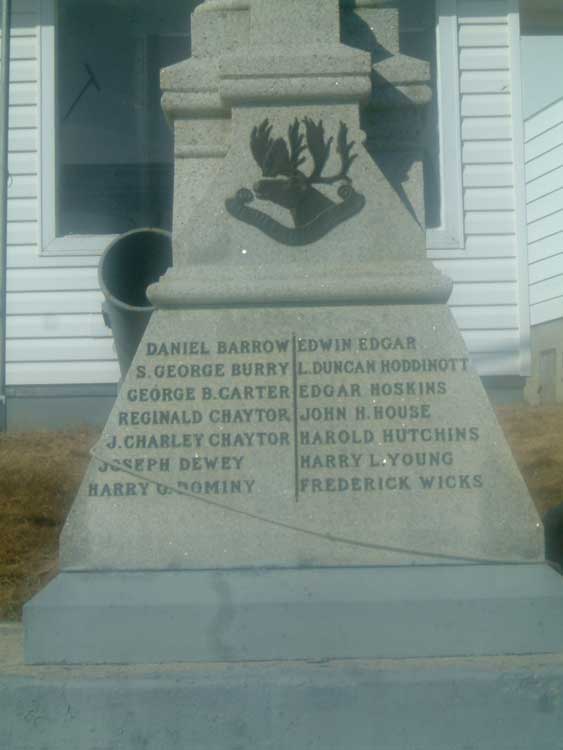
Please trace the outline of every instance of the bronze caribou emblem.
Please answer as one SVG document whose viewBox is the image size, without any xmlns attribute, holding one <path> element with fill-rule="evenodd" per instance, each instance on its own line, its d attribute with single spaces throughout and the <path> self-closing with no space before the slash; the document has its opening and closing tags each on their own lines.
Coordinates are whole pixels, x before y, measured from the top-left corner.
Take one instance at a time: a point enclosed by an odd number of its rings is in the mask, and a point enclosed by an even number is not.
<svg viewBox="0 0 563 750">
<path fill-rule="evenodd" d="M 283 138 L 272 139 L 271 135 L 273 127 L 266 118 L 261 125 L 253 128 L 250 141 L 250 148 L 256 162 L 262 171 L 263 178 L 254 184 L 253 191 L 243 188 L 225 202 L 228 212 L 237 219 L 254 226 L 278 242 L 291 246 L 303 246 L 321 239 L 333 228 L 361 211 L 365 204 L 365 197 L 354 190 L 348 172 L 357 155 L 351 153 L 356 142 L 348 143 L 348 127 L 341 122 L 336 144 L 336 151 L 340 158 L 342 168 L 336 175 L 322 176 L 332 149 L 333 138 L 326 139 L 322 120 L 317 123 L 307 117 L 303 121 L 306 133 L 301 133 L 301 124 L 296 118 L 288 131 L 288 142 Z M 267 214 L 250 206 L 255 197 L 281 206 L 290 212 L 294 226 L 285 226 Z M 338 183 L 339 203 L 331 199 L 314 186 L 330 186 Z M 308 151 L 312 160 L 312 171 L 307 175 L 300 168 L 306 160 L 305 151 Z"/>
</svg>

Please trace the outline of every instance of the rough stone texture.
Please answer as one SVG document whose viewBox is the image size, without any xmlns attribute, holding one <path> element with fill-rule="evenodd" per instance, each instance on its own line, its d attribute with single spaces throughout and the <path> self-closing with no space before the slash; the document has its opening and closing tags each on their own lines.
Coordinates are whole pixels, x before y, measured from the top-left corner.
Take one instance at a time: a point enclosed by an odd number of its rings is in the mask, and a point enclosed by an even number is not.
<svg viewBox="0 0 563 750">
<path fill-rule="evenodd" d="M 407 660 L 298 662 L 124 667 L 26 667 L 22 665 L 20 631 L 0 628 L 0 746 L 8 750 L 175 750 L 226 750 L 254 748 L 329 750 L 404 750 L 411 747 L 420 750 L 553 750 L 559 747 L 563 729 L 563 656 Z"/>
<path fill-rule="evenodd" d="M 347 568 L 240 571 L 141 572 L 137 573 L 62 573 L 25 609 L 26 659 L 29 663 L 125 663 L 129 664 L 177 662 L 357 658 L 414 658 L 563 652 L 563 590 L 559 574 L 545 564 L 498 566 L 421 566 L 414 568 Z"/>
<path fill-rule="evenodd" d="M 391 306 L 381 307 L 156 311 L 107 425 L 61 538 L 61 563 L 65 569 L 147 569 L 263 566 L 396 564 L 463 559 L 520 561 L 542 559 L 542 531 L 539 519 L 476 373 L 470 368 L 463 342 L 446 306 Z M 174 343 L 184 349 L 192 354 L 172 354 Z M 189 338 L 178 331 L 194 332 Z"/>
</svg>

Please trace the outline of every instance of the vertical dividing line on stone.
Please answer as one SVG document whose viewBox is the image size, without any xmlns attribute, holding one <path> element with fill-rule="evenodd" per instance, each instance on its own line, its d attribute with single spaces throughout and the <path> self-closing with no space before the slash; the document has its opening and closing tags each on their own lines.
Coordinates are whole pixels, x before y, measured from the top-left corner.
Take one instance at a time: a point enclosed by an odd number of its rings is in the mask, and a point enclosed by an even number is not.
<svg viewBox="0 0 563 750">
<path fill-rule="evenodd" d="M 295 502 L 298 503 L 300 498 L 299 489 L 299 455 L 298 432 L 298 394 L 297 349 L 297 338 L 294 332 L 292 335 L 292 370 L 293 392 L 293 409 L 294 431 L 294 439 L 295 493 Z"/>
</svg>

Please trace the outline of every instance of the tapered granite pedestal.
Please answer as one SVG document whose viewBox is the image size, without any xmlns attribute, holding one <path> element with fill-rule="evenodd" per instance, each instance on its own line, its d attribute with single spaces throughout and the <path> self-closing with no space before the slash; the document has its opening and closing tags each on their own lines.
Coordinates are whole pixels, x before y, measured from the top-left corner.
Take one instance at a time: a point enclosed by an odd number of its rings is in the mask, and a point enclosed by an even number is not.
<svg viewBox="0 0 563 750">
<path fill-rule="evenodd" d="M 396 11 L 391 2 L 344 3 L 342 11 L 362 14 L 366 27 L 381 31 L 388 57 L 372 88 L 370 54 L 340 43 L 338 0 L 253 0 L 246 44 L 234 51 L 227 42 L 213 61 L 201 54 L 164 72 L 164 105 L 176 131 L 174 266 L 148 293 L 156 308 L 61 536 L 61 575 L 25 608 L 25 659 L 31 664 L 132 665 L 117 672 L 73 666 L 63 679 L 61 672 L 26 672 L 6 690 L 17 718 L 7 721 L 8 737 L 42 735 L 43 748 L 553 748 L 560 741 L 562 672 L 560 656 L 539 663 L 532 656 L 563 653 L 563 581 L 544 561 L 542 526 L 447 306 L 452 283 L 427 260 L 419 210 L 422 202 L 422 173 L 415 153 L 404 189 L 404 157 L 419 130 L 419 117 L 430 96 L 428 64 L 401 56 Z M 195 31 L 218 12 L 225 29 L 242 4 L 207 2 L 196 13 Z M 378 110 L 374 151 L 367 151 L 358 106 L 373 97 Z M 42 717 L 49 717 L 58 745 L 46 739 Z M 53 674 L 52 691 L 30 674 Z"/>
</svg>

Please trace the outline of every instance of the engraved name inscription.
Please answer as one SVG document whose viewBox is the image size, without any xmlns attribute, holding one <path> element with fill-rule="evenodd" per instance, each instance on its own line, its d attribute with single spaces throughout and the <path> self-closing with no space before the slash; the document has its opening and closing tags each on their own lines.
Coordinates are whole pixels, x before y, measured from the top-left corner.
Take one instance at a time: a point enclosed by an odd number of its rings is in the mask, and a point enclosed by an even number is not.
<svg viewBox="0 0 563 750">
<path fill-rule="evenodd" d="M 269 483 L 283 484 L 286 501 L 304 504 L 308 497 L 337 494 L 347 497 L 407 492 L 432 493 L 481 490 L 486 482 L 483 475 L 468 458 L 481 439 L 479 427 L 469 421 L 457 424 L 444 407 L 453 383 L 468 372 L 468 358 L 432 356 L 416 337 L 404 335 L 310 337 L 293 333 L 279 337 L 155 341 L 143 342 L 143 356 L 138 359 L 126 381 L 113 436 L 108 437 L 104 446 L 112 464 L 102 464 L 97 480 L 87 487 L 90 497 L 142 497 L 155 492 L 164 497 L 178 490 L 210 498 L 225 496 L 255 497 L 268 491 Z"/>
</svg>

